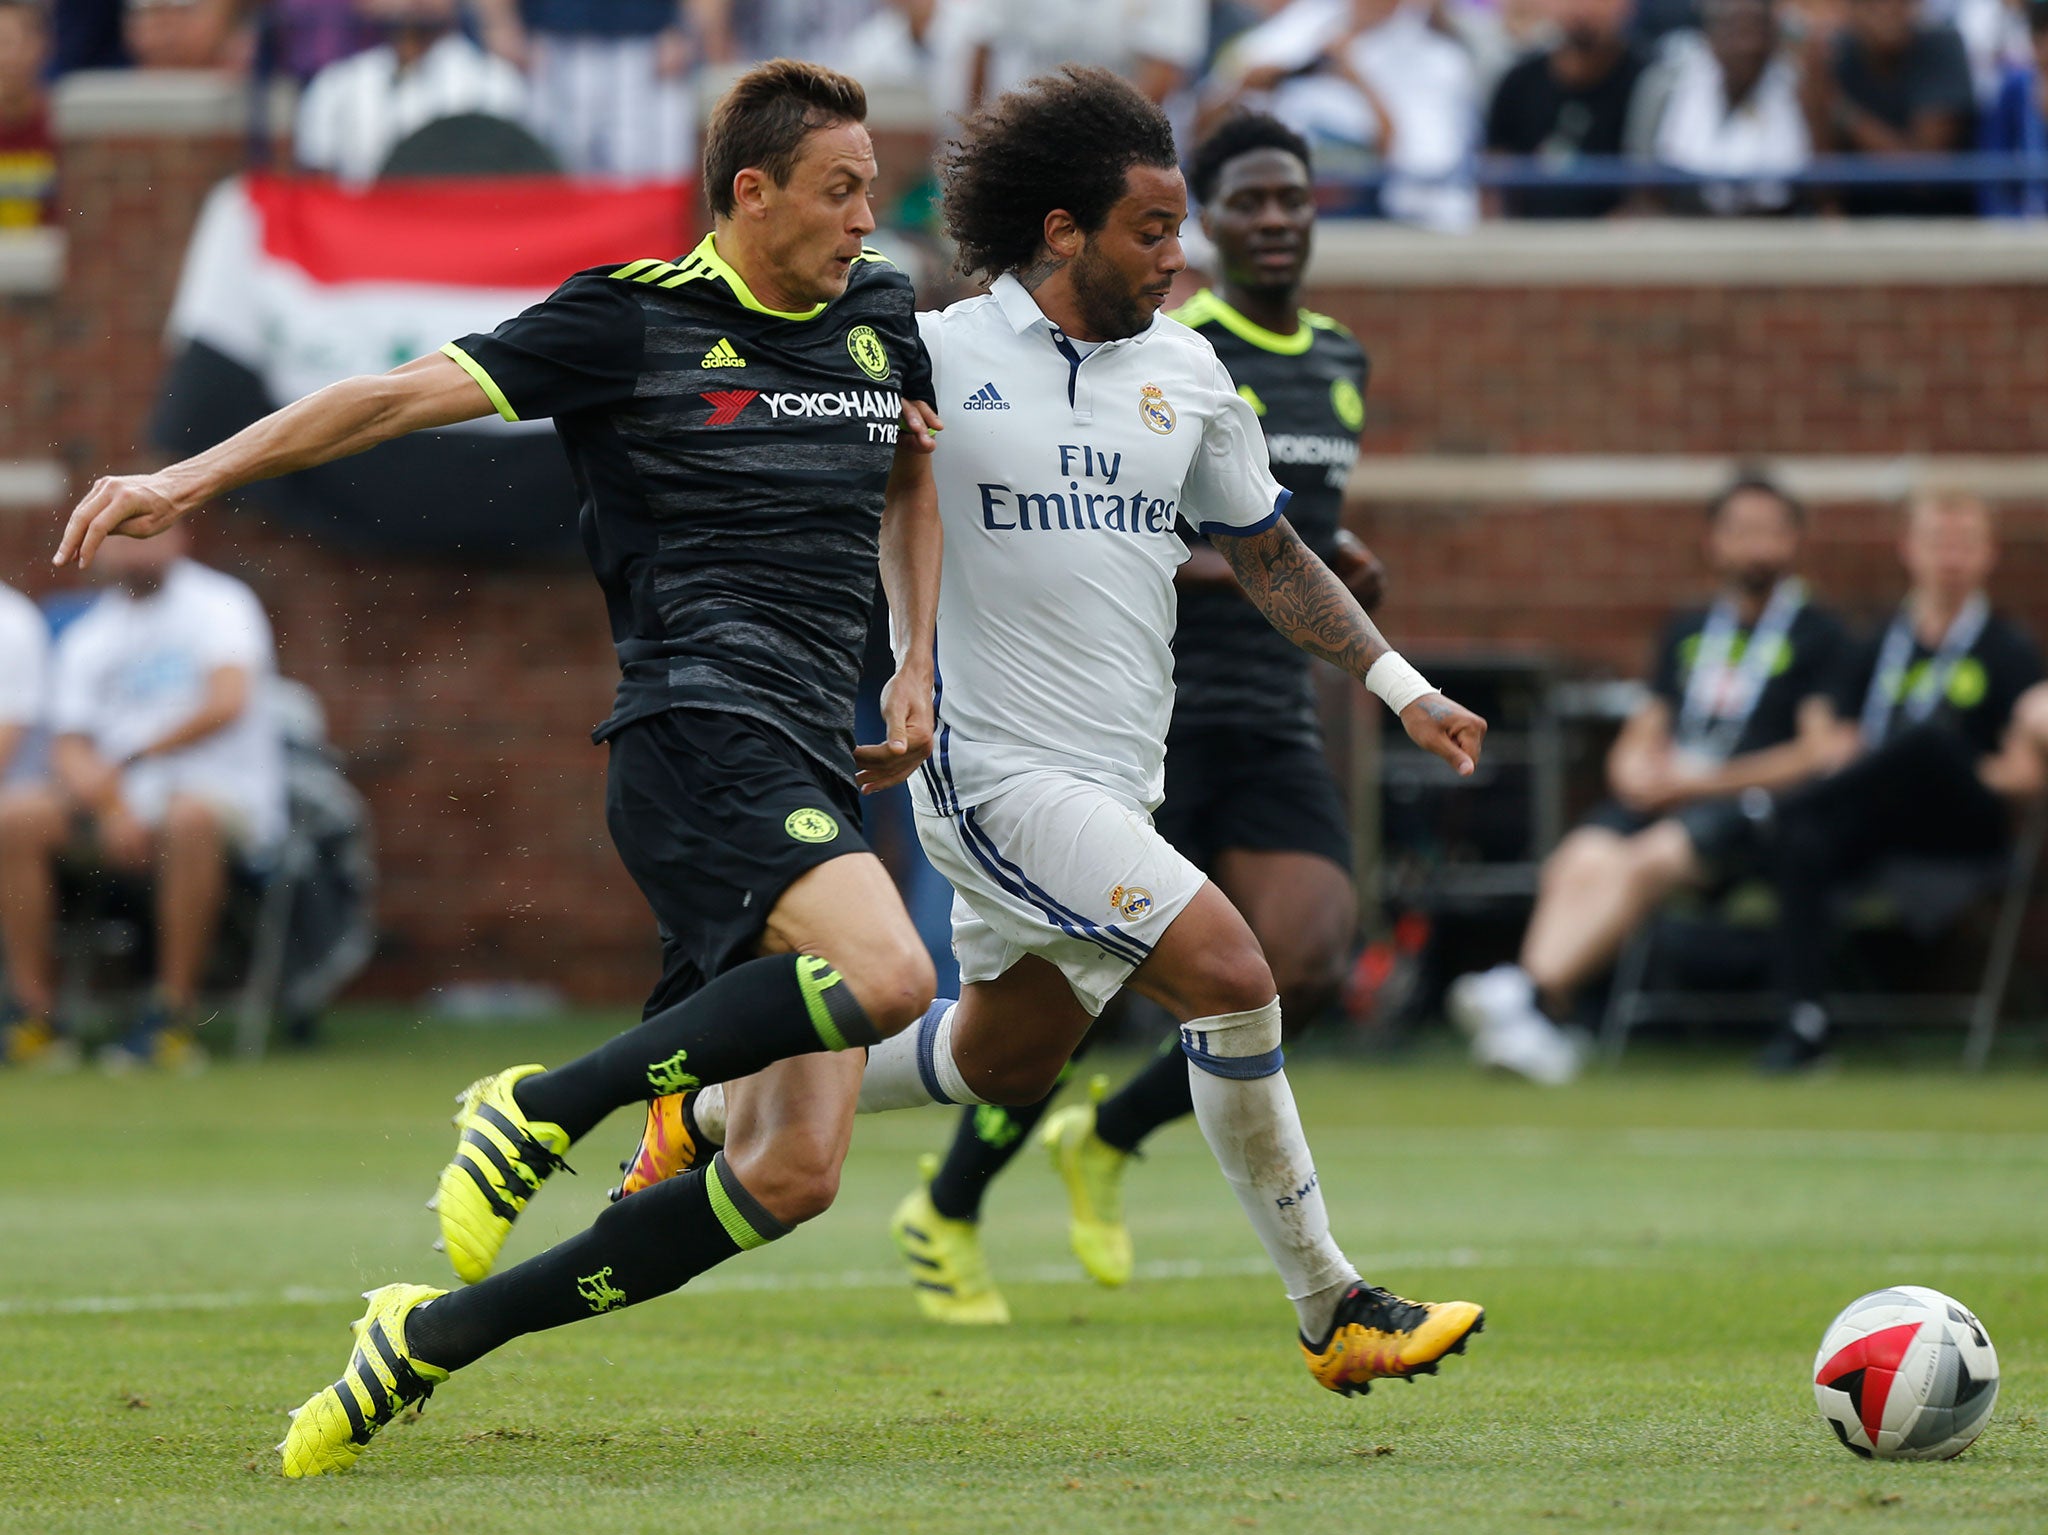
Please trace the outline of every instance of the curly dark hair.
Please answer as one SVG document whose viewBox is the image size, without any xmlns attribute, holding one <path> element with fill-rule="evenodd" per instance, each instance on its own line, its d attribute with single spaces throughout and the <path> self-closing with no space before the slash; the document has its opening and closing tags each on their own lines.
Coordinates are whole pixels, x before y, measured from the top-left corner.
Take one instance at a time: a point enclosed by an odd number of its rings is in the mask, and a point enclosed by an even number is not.
<svg viewBox="0 0 2048 1535">
<path fill-rule="evenodd" d="M 1262 149 L 1278 149 L 1296 157 L 1312 174 L 1313 164 L 1309 144 L 1301 135 L 1271 115 L 1245 112 L 1228 118 L 1195 148 L 1190 175 L 1190 186 L 1198 202 L 1207 203 L 1211 199 L 1225 164 L 1243 154 Z"/>
<path fill-rule="evenodd" d="M 991 277 L 1030 265 L 1042 246 L 1045 217 L 1065 209 L 1085 232 L 1101 230 L 1112 208 L 1125 194 L 1127 172 L 1136 165 L 1170 170 L 1178 164 L 1171 126 L 1163 111 L 1119 77 L 1101 68 L 1068 66 L 997 98 L 964 123 L 960 136 L 943 147 L 940 163 L 945 228 L 959 249 L 958 267 L 967 275 Z"/>
</svg>

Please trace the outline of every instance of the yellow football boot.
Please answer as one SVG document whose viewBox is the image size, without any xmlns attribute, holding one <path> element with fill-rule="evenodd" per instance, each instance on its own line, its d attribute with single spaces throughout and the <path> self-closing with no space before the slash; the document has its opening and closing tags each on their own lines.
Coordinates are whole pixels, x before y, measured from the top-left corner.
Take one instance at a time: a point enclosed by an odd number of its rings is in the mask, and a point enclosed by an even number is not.
<svg viewBox="0 0 2048 1535">
<path fill-rule="evenodd" d="M 46 1016 L 18 1012 L 0 1025 L 0 1067 L 39 1072 L 62 1072 L 76 1070 L 82 1061 L 76 1040 L 58 1030 Z"/>
<path fill-rule="evenodd" d="M 938 1160 L 928 1154 L 920 1163 L 921 1184 L 899 1204 L 891 1219 L 890 1232 L 906 1261 L 920 1311 L 927 1319 L 959 1325 L 1005 1325 L 1012 1319 L 1006 1301 L 994 1285 L 974 1222 L 950 1219 L 938 1213 L 929 1196 L 929 1184 Z"/>
<path fill-rule="evenodd" d="M 1444 1355 L 1463 1353 L 1470 1338 L 1484 1329 L 1484 1309 L 1470 1302 L 1421 1303 L 1409 1301 L 1378 1287 L 1354 1284 L 1339 1303 L 1329 1334 L 1319 1346 L 1302 1337 L 1301 1349 L 1310 1372 L 1322 1386 L 1346 1396 L 1367 1394 L 1374 1379 L 1415 1379 L 1416 1375 L 1437 1374 Z"/>
<path fill-rule="evenodd" d="M 613 1202 L 696 1167 L 708 1148 L 696 1126 L 690 1107 L 699 1089 L 692 1089 L 659 1097 L 649 1102 L 641 1136 L 632 1158 L 620 1164 L 622 1182 L 607 1195 Z"/>
<path fill-rule="evenodd" d="M 513 1223 L 546 1178 L 561 1166 L 570 1140 L 559 1124 L 529 1121 L 514 1100 L 513 1085 L 544 1068 L 532 1063 L 488 1076 L 470 1085 L 458 1098 L 458 1110 L 452 1120 L 460 1135 L 454 1159 L 442 1172 L 436 1196 L 429 1206 L 438 1212 L 442 1244 L 456 1275 L 469 1284 L 489 1275 Z"/>
<path fill-rule="evenodd" d="M 447 1292 L 418 1285 L 394 1284 L 364 1293 L 369 1304 L 363 1318 L 351 1324 L 356 1340 L 342 1377 L 293 1411 L 291 1425 L 279 1446 L 282 1474 L 291 1479 L 349 1470 L 377 1431 L 405 1406 L 424 1401 L 449 1373 L 411 1357 L 405 1344 L 404 1321 L 414 1308 Z"/>
<path fill-rule="evenodd" d="M 1091 1103 L 1063 1108 L 1050 1115 L 1038 1132 L 1068 1193 L 1070 1205 L 1070 1246 L 1088 1274 L 1103 1286 L 1118 1287 L 1128 1282 L 1133 1268 L 1132 1242 L 1123 1219 L 1121 1181 L 1131 1154 L 1108 1145 L 1094 1133 L 1096 1106 L 1106 1086 L 1106 1079 L 1097 1076 L 1091 1083 Z"/>
</svg>

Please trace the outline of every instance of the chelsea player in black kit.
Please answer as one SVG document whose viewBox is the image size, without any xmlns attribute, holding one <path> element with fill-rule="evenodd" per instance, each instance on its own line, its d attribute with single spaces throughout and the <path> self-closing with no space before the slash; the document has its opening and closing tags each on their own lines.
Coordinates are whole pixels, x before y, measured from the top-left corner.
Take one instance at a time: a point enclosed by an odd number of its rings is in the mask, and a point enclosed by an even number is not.
<svg viewBox="0 0 2048 1535">
<path fill-rule="evenodd" d="M 1193 553 L 1177 575 L 1179 618 L 1174 640 L 1174 713 L 1167 741 L 1165 800 L 1154 820 L 1163 834 L 1212 876 L 1248 919 L 1279 984 L 1283 1019 L 1311 1024 L 1335 1004 L 1356 921 L 1348 826 L 1320 736 L 1308 658 L 1245 598 L 1224 558 L 1183 527 Z M 1371 607 L 1383 581 L 1377 560 L 1339 525 L 1344 485 L 1356 457 L 1369 360 L 1350 331 L 1299 304 L 1315 215 L 1308 145 L 1271 117 L 1247 115 L 1227 121 L 1196 149 L 1190 179 L 1221 266 L 1221 291 L 1204 291 L 1171 316 L 1207 337 L 1264 427 L 1273 474 L 1292 493 L 1287 516 L 1307 544 Z M 965 1108 L 952 1144 L 930 1181 L 905 1199 L 892 1224 L 922 1310 L 937 1321 L 1000 1324 L 1009 1314 L 981 1253 L 976 1230 L 983 1194 L 1048 1108 L 1050 1099 L 1027 1109 Z M 1133 1256 L 1121 1213 L 1121 1180 L 1129 1155 L 1155 1130 L 1194 1111 L 1185 1059 L 1174 1044 L 1104 1102 L 1060 1109 L 1041 1131 L 1071 1196 L 1074 1251 L 1097 1281 L 1115 1286 L 1129 1279 Z"/>
<path fill-rule="evenodd" d="M 833 71 L 782 60 L 742 76 L 713 113 L 703 155 L 715 232 L 682 260 L 630 259 L 580 273 L 527 313 L 380 377 L 347 380 L 266 418 L 220 446 L 153 475 L 102 479 L 73 513 L 57 557 L 87 562 L 106 535 L 149 536 L 234 487 L 343 456 L 415 430 L 489 415 L 554 418 L 580 492 L 582 538 L 604 593 L 622 673 L 614 710 L 596 736 L 610 748 L 607 819 L 622 858 L 658 918 L 665 968 L 640 1025 L 559 1069 L 519 1066 L 482 1078 L 459 1097 L 457 1150 L 435 1197 L 445 1249 L 465 1290 L 391 1284 L 370 1293 L 346 1373 L 299 1408 L 281 1449 L 287 1477 L 347 1469 L 381 1425 L 461 1367 L 517 1336 L 649 1300 L 817 1214 L 830 1203 L 851 1131 L 863 1050 L 918 1018 L 933 999 L 933 969 L 887 874 L 860 838 L 859 788 L 899 784 L 922 761 L 929 739 L 940 538 L 926 422 L 903 419 L 902 400 L 932 400 L 908 280 L 865 247 L 875 166 L 861 87 Z M 491 1273 L 513 1221 L 576 1140 L 617 1107 L 690 1087 L 732 1080 L 732 1151 L 602 1214 L 589 1230 L 499 1274 Z M 855 749 L 852 708 L 879 560 L 903 661 L 884 699 L 888 742 Z"/>
</svg>

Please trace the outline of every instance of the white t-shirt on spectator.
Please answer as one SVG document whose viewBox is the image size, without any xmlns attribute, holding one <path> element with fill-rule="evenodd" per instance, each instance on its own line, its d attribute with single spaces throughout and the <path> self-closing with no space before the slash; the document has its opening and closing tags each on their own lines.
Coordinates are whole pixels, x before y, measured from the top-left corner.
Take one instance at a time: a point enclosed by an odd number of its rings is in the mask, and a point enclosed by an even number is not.
<svg viewBox="0 0 2048 1535">
<path fill-rule="evenodd" d="M 12 587 L 0 583 L 0 726 L 30 728 L 43 722 L 47 705 L 50 636 L 48 624 L 36 603 Z"/>
<path fill-rule="evenodd" d="M 1722 69 L 1702 34 L 1687 32 L 1668 39 L 1657 66 L 1665 94 L 1652 139 L 1652 154 L 1659 163 L 1696 174 L 1742 176 L 1796 172 L 1811 160 L 1812 150 L 1807 121 L 1800 100 L 1798 67 L 1783 54 L 1772 60 L 1745 102 L 1730 110 Z M 1703 189 L 1703 201 L 1715 212 L 1727 214 L 1786 206 L 1793 194 L 1786 184 L 1764 182 L 1744 187 L 1712 186 Z"/>
<path fill-rule="evenodd" d="M 484 51 L 462 34 L 450 32 L 431 45 L 409 68 L 401 71 L 395 50 L 386 44 L 339 61 L 320 71 L 307 88 L 297 116 L 295 152 L 300 165 L 356 183 L 372 181 L 393 147 L 420 127 L 444 117 L 477 112 L 519 121 L 525 114 L 527 86 L 513 65 Z"/>
<path fill-rule="evenodd" d="M 1382 190 L 1382 207 L 1390 217 L 1435 228 L 1465 228 L 1477 219 L 1477 197 L 1469 177 L 1469 160 L 1481 112 L 1474 66 L 1467 51 L 1429 26 L 1425 10 L 1408 4 L 1353 41 L 1347 62 L 1373 86 L 1394 124 L 1394 143 L 1384 158 L 1388 179 Z M 1228 49 L 1227 72 L 1238 76 L 1258 66 L 1307 71 L 1350 27 L 1349 0 L 1298 0 L 1238 39 Z M 1325 70 L 1288 78 L 1258 104 L 1312 140 L 1378 149 L 1378 121 L 1362 95 L 1346 79 Z"/>
<path fill-rule="evenodd" d="M 921 89 L 942 120 L 965 112 L 972 48 L 968 34 L 969 10 L 977 0 L 938 0 L 921 42 L 913 36 L 908 16 L 896 6 L 885 4 L 850 33 L 833 58 L 833 66 L 871 88 Z"/>
<path fill-rule="evenodd" d="M 277 842 L 285 828 L 285 786 L 280 739 L 267 702 L 275 665 L 272 629 L 259 600 L 246 584 L 187 559 L 173 563 L 158 591 L 139 599 L 118 588 L 108 589 L 57 641 L 51 696 L 51 725 L 56 734 L 86 736 L 103 757 L 120 762 L 161 739 L 200 710 L 211 673 L 225 666 L 249 672 L 249 704 L 232 723 L 174 752 L 133 761 L 123 771 L 123 798 L 145 824 L 158 824 L 173 794 L 188 794 L 218 808 L 243 846 L 256 851 Z"/>
<path fill-rule="evenodd" d="M 965 28 L 971 45 L 985 45 L 991 50 L 985 90 L 991 98 L 1069 63 L 1102 67 L 1129 78 L 1143 58 L 1170 63 L 1193 75 L 1205 57 L 1208 39 L 1207 0 L 963 0 Z"/>
</svg>

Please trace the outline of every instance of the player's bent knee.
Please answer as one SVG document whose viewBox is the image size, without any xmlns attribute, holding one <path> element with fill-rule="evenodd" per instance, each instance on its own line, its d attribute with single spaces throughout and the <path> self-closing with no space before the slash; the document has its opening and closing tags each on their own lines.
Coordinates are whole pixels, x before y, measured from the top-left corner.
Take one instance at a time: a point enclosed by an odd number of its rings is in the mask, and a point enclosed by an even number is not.
<svg viewBox="0 0 2048 1535">
<path fill-rule="evenodd" d="M 930 956 L 920 943 L 910 942 L 894 946 L 887 954 L 866 954 L 857 967 L 846 971 L 847 979 L 877 1038 L 888 1038 L 917 1022 L 931 1006 L 936 994 L 936 973 Z"/>
<path fill-rule="evenodd" d="M 1267 961 L 1255 944 L 1207 953 L 1196 964 L 1196 973 L 1189 977 L 1184 992 L 1193 1010 L 1202 1015 L 1223 1015 L 1254 1011 L 1273 1001 L 1279 989 Z"/>
<path fill-rule="evenodd" d="M 734 1173 L 748 1191 L 775 1219 L 790 1227 L 820 1216 L 834 1204 L 839 1190 L 843 1157 L 839 1149 L 804 1137 L 779 1137 L 753 1154 L 732 1150 L 727 1154 Z"/>
<path fill-rule="evenodd" d="M 972 1084 L 979 1095 L 989 1103 L 1005 1107 L 1022 1108 L 1038 1104 L 1056 1087 L 1066 1064 L 1066 1057 L 1054 1059 L 1024 1058 L 1003 1062 L 977 1074 Z"/>
</svg>

